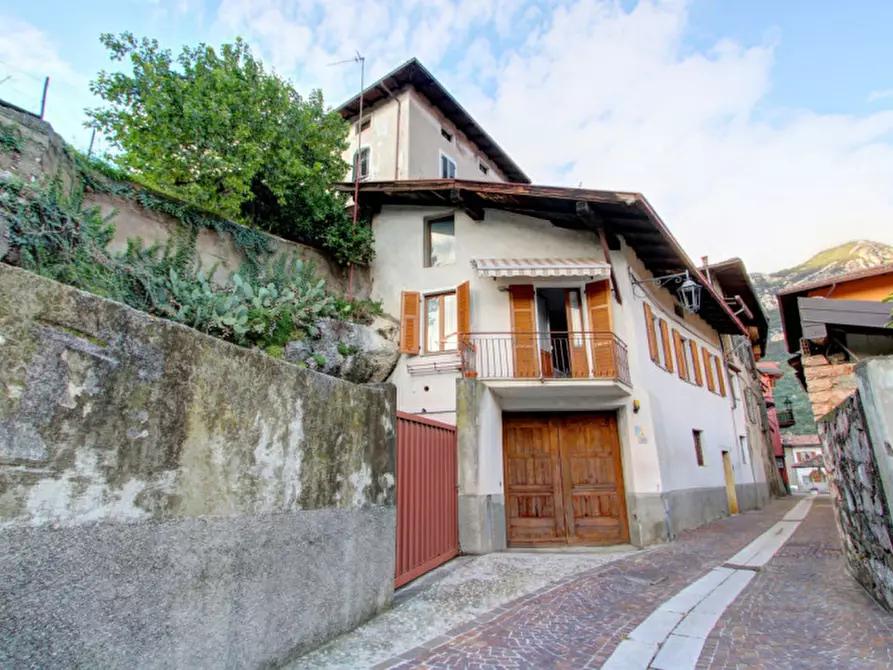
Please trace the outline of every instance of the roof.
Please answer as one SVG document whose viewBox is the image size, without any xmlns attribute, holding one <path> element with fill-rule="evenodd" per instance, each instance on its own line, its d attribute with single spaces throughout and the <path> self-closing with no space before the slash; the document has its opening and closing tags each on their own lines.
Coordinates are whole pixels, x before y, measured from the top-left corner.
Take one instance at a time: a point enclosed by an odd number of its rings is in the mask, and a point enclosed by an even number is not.
<svg viewBox="0 0 893 670">
<path fill-rule="evenodd" d="M 817 454 L 800 462 L 793 463 L 791 467 L 796 468 L 825 468 L 824 458 L 822 454 Z"/>
<path fill-rule="evenodd" d="M 777 363 L 770 361 L 761 361 L 757 363 L 757 367 L 760 373 L 773 377 L 783 377 L 784 373 L 780 368 Z"/>
<path fill-rule="evenodd" d="M 523 171 L 459 103 L 416 58 L 412 58 L 371 85 L 363 91 L 363 105 L 370 108 L 380 101 L 408 86 L 412 86 L 444 114 L 446 118 L 487 156 L 511 182 L 530 183 L 530 179 Z M 359 115 L 360 93 L 337 108 L 343 118 L 349 119 Z"/>
<path fill-rule="evenodd" d="M 360 182 L 360 206 L 375 211 L 384 204 L 422 206 L 450 206 L 465 209 L 474 220 L 484 220 L 484 209 L 496 209 L 546 219 L 559 227 L 578 230 L 604 230 L 610 246 L 617 236 L 623 237 L 649 271 L 656 277 L 687 271 L 693 281 L 703 287 L 699 316 L 720 333 L 747 334 L 747 329 L 734 314 L 723 298 L 701 273 L 684 251 L 643 195 L 636 193 L 601 191 L 574 188 L 448 179 Z M 335 187 L 350 194 L 354 184 L 344 183 Z"/>
<path fill-rule="evenodd" d="M 769 323 L 744 263 L 740 258 L 734 258 L 701 267 L 702 272 L 706 271 L 718 280 L 725 295 L 730 298 L 739 296 L 752 314 L 749 318 L 746 314 L 739 314 L 739 318 L 747 325 L 751 325 L 757 328 L 759 333 L 759 343 L 763 357 L 765 356 L 769 327 Z"/>
<path fill-rule="evenodd" d="M 798 299 L 815 290 L 827 287 L 831 288 L 839 284 L 856 280 L 893 273 L 893 263 L 887 263 L 881 265 L 810 282 L 801 283 L 784 289 L 778 292 L 777 299 L 782 326 L 788 353 L 796 353 L 800 348 L 800 341 L 803 336 L 803 327 L 801 321 Z"/>
<path fill-rule="evenodd" d="M 817 434 L 806 434 L 804 435 L 786 435 L 782 437 L 784 446 L 789 447 L 813 447 L 820 446 L 821 442 Z"/>
<path fill-rule="evenodd" d="M 518 276 L 539 277 L 555 277 L 576 276 L 608 278 L 610 269 L 609 265 L 600 259 L 589 258 L 567 259 L 556 258 L 552 259 L 500 259 L 486 258 L 471 260 L 472 265 L 481 277 L 514 277 Z"/>
</svg>

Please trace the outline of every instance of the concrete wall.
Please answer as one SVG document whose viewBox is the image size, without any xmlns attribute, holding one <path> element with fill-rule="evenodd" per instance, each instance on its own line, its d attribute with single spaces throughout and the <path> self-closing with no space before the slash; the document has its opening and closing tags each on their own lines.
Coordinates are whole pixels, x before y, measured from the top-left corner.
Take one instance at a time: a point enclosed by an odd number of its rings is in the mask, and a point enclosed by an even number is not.
<svg viewBox="0 0 893 670">
<path fill-rule="evenodd" d="M 393 589 L 395 537 L 395 401 L 392 387 L 361 387 L 284 363 L 8 266 L 0 266 L 0 603 L 0 667 L 258 667 L 278 664 L 360 623 L 388 605 Z"/>
<path fill-rule="evenodd" d="M 893 448 L 893 357 L 869 359 L 858 364 L 855 371 L 859 389 L 817 423 L 823 446 L 829 481 L 848 571 L 883 607 L 893 612 L 893 509 Z"/>
</svg>

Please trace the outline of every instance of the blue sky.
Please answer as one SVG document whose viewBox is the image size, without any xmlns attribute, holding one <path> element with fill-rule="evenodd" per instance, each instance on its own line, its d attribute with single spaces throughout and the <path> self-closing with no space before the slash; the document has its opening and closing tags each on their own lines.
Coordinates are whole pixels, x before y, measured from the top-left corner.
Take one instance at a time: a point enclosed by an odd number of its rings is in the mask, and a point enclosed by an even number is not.
<svg viewBox="0 0 893 670">
<path fill-rule="evenodd" d="M 155 37 L 172 48 L 203 41 L 215 44 L 243 35 L 268 64 L 293 79 L 301 90 L 320 85 L 333 105 L 355 92 L 356 69 L 326 66 L 359 50 L 368 58 L 368 79 L 377 78 L 410 56 L 417 55 L 537 182 L 640 191 L 648 197 L 692 256 L 742 256 L 753 270 L 775 270 L 829 245 L 861 237 L 892 243 L 893 107 L 893 43 L 888 34 L 893 21 L 893 3 L 873 0 L 845 3 L 834 0 L 440 0 L 116 0 L 77 4 L 57 1 L 7 2 L 0 5 L 0 96 L 24 107 L 38 108 L 42 77 L 51 76 L 47 118 L 71 142 L 84 149 L 91 135 L 82 126 L 82 107 L 93 104 L 86 85 L 99 69 L 113 67 L 98 41 L 98 33 L 124 31 Z"/>
</svg>

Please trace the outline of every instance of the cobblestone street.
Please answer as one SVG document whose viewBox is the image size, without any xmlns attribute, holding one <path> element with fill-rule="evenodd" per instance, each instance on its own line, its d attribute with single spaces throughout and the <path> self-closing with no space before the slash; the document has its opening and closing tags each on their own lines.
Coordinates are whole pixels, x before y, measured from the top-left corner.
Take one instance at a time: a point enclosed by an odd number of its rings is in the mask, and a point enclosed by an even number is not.
<svg viewBox="0 0 893 670">
<path fill-rule="evenodd" d="M 692 667 L 705 668 L 893 668 L 893 617 L 881 610 L 845 572 L 829 498 L 821 497 L 802 503 L 809 512 L 784 545 L 761 567 L 722 566 L 744 553 L 787 515 L 796 513 L 794 498 L 773 502 L 762 511 L 742 514 L 682 534 L 674 543 L 622 557 L 595 568 L 563 578 L 473 619 L 423 644 L 376 663 L 374 668 L 599 668 L 611 658 L 610 667 Z M 626 640 L 626 646 L 662 627 L 660 612 L 655 610 L 692 583 L 710 574 L 741 575 L 746 586 L 735 592 L 706 625 L 689 662 L 650 660 L 683 615 L 675 614 L 642 662 L 634 663 L 617 647 Z M 366 667 L 345 658 L 327 666 L 317 655 L 317 667 Z M 671 637 L 688 642 L 681 623 Z M 697 609 L 685 618 L 686 625 L 699 623 Z M 375 620 L 365 627 L 373 631 Z"/>
</svg>

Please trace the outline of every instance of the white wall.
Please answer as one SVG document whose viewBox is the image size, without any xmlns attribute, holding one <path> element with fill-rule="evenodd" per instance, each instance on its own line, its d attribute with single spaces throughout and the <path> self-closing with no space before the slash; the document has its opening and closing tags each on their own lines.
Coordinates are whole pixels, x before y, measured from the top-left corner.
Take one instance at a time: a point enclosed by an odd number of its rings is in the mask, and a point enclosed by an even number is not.
<svg viewBox="0 0 893 670">
<path fill-rule="evenodd" d="M 408 141 L 408 110 L 409 92 L 405 90 L 398 93 L 392 98 L 387 98 L 371 108 L 363 109 L 363 117 L 371 119 L 371 127 L 362 132 L 361 145 L 370 149 L 370 181 L 388 181 L 407 178 L 407 170 L 409 150 Z M 349 146 L 343 153 L 343 159 L 351 166 L 357 147 L 357 116 L 350 120 L 351 128 L 348 136 Z M 353 172 L 349 169 L 344 179 L 350 180 Z M 399 137 L 399 157 L 398 154 L 398 135 Z M 394 170 L 399 166 L 399 171 Z"/>
<path fill-rule="evenodd" d="M 433 179 L 440 178 L 440 152 L 444 153 L 454 160 L 457 166 L 456 179 L 503 182 L 505 177 L 492 161 L 472 142 L 463 134 L 435 107 L 422 95 L 415 90 L 411 90 L 409 96 L 409 167 L 406 179 Z M 445 140 L 441 132 L 441 127 L 453 135 L 452 141 Z M 479 169 L 479 163 L 484 163 L 489 169 L 485 176 Z"/>
</svg>

